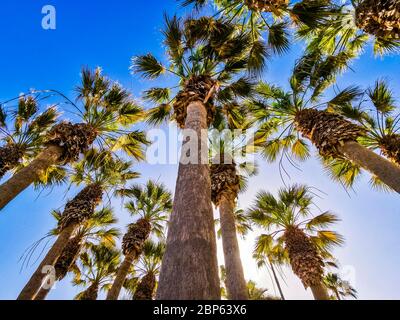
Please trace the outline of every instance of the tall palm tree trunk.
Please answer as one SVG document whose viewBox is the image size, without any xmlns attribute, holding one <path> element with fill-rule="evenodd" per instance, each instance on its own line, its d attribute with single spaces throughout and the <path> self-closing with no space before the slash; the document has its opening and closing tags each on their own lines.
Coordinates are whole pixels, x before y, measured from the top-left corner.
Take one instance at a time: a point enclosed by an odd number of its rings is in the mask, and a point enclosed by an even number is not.
<svg viewBox="0 0 400 320">
<path fill-rule="evenodd" d="M 242 265 L 240 255 L 240 251 L 238 243 L 235 223 L 234 210 L 235 205 L 233 196 L 230 196 L 225 193 L 221 197 L 219 204 L 220 219 L 222 240 L 226 273 L 226 283 L 228 298 L 230 300 L 248 300 L 248 293 Z"/>
<path fill-rule="evenodd" d="M 41 287 L 43 279 L 47 276 L 43 274 L 43 268 L 47 266 L 54 266 L 59 256 L 61 255 L 71 236 L 75 230 L 77 224 L 72 223 L 64 229 L 58 236 L 56 241 L 53 245 L 32 276 L 19 295 L 17 299 L 20 300 L 33 300 Z"/>
<path fill-rule="evenodd" d="M 286 300 L 285 299 L 280 283 L 280 282 L 277 276 L 274 265 L 273 264 L 270 260 L 269 263 L 269 264 L 273 274 L 275 282 L 277 286 L 282 300 Z"/>
<path fill-rule="evenodd" d="M 207 136 L 201 135 L 207 128 L 207 111 L 204 104 L 198 100 L 190 103 L 187 109 L 187 117 L 185 121 L 185 129 L 190 129 L 197 133 L 197 137 L 183 141 L 183 149 L 179 166 L 173 210 L 170 221 L 165 254 L 163 260 L 160 276 L 157 299 L 171 300 L 175 299 L 182 300 L 220 299 L 220 288 L 217 259 L 215 230 L 211 200 L 211 188 L 210 173 L 207 156 Z M 188 152 L 184 151 L 186 146 L 197 142 L 197 160 L 203 159 L 199 164 L 189 163 L 181 163 Z"/>
<path fill-rule="evenodd" d="M 321 284 L 318 285 L 312 286 L 310 286 L 310 287 L 315 300 L 329 300 L 329 296 L 327 291 L 325 287 Z"/>
<path fill-rule="evenodd" d="M 10 179 L 0 186 L 0 210 L 2 209 L 20 193 L 24 190 L 30 185 L 48 168 L 52 165 L 58 162 L 63 153 L 63 149 L 59 146 L 54 145 L 50 145 L 37 156 L 30 164 L 13 175 Z"/>
<path fill-rule="evenodd" d="M 111 288 L 108 292 L 106 300 L 118 300 L 119 295 L 130 269 L 135 259 L 137 258 L 135 252 L 131 252 L 125 256 L 124 260 L 120 266 L 117 272 L 115 279 Z"/>
<path fill-rule="evenodd" d="M 343 143 L 339 148 L 339 151 L 349 159 L 362 167 L 378 177 L 381 181 L 390 187 L 397 192 L 400 193 L 400 168 L 399 166 L 380 156 L 367 148 L 362 146 L 356 142 L 351 141 Z"/>
</svg>

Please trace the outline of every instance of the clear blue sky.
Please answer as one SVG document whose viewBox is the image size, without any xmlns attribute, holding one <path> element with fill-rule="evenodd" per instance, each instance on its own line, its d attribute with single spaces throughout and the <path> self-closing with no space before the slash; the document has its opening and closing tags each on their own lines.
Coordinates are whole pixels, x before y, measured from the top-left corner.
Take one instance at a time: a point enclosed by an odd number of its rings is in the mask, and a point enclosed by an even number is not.
<svg viewBox="0 0 400 320">
<path fill-rule="evenodd" d="M 142 90 L 151 84 L 132 77 L 128 71 L 131 55 L 152 52 L 161 57 L 163 53 L 160 30 L 164 11 L 171 13 L 178 11 L 174 0 L 120 0 L 110 1 L 88 0 L 83 1 L 67 0 L 2 0 L 0 6 L 0 38 L 2 43 L 0 57 L 0 102 L 32 88 L 39 89 L 58 89 L 73 98 L 73 87 L 79 83 L 79 73 L 82 66 L 101 66 L 106 74 L 117 80 L 139 97 Z M 342 265 L 348 270 L 355 270 L 355 285 L 362 299 L 400 298 L 399 290 L 400 240 L 398 233 L 400 222 L 400 204 L 398 195 L 374 192 L 369 189 L 366 179 L 361 180 L 349 197 L 342 187 L 325 178 L 321 166 L 314 159 L 302 164 L 302 172 L 290 168 L 292 182 L 308 183 L 328 193 L 318 203 L 322 210 L 330 209 L 339 214 L 342 220 L 337 229 L 346 237 L 346 246 L 335 251 Z M 40 195 L 31 189 L 22 194 L 0 214 L 0 299 L 14 299 L 29 278 L 36 265 L 20 271 L 21 264 L 17 261 L 26 248 L 44 235 L 55 225 L 49 211 L 63 206 L 66 196 L 63 188 L 58 188 L 49 193 L 45 192 Z M 371 84 L 378 78 L 387 78 L 400 99 L 400 85 L 399 81 L 400 57 L 374 58 L 368 49 L 353 65 L 353 70 L 346 73 L 338 82 L 341 87 L 351 84 L 366 86 Z M 281 186 L 277 165 L 268 165 L 260 161 L 260 175 L 253 179 L 246 194 L 242 195 L 239 204 L 245 209 L 259 189 L 274 191 Z M 297 43 L 285 57 L 273 59 L 264 76 L 265 80 L 285 85 L 295 59 L 301 53 L 302 45 Z M 247 278 L 255 280 L 273 293 L 273 288 L 265 270 L 257 270 L 250 254 L 254 240 L 250 238 L 241 242 L 242 256 Z M 176 167 L 172 165 L 166 166 L 141 164 L 136 168 L 142 172 L 141 182 L 150 178 L 162 180 L 173 190 L 176 176 Z M 288 298 L 311 299 L 311 294 L 302 287 L 298 279 L 287 269 L 287 285 L 283 287 Z M 57 8 L 57 29 L 46 31 L 41 28 L 41 8 L 49 3 Z M 53 299 L 70 299 L 78 292 L 78 288 L 72 288 L 66 278 L 49 296 Z M 115 203 L 121 228 L 130 221 L 121 208 L 120 203 Z M 73 196 L 74 189 L 67 196 Z"/>
</svg>

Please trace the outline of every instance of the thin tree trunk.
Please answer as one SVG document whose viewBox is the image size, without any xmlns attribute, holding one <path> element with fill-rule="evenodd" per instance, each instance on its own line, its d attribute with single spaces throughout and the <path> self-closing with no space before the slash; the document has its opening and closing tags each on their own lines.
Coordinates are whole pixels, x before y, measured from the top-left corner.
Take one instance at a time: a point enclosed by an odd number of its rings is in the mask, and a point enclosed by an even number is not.
<svg viewBox="0 0 400 320">
<path fill-rule="evenodd" d="M 111 288 L 108 292 L 106 300 L 118 300 L 119 295 L 131 267 L 134 261 L 137 258 L 134 251 L 125 256 L 124 260 L 118 269 L 115 279 Z"/>
<path fill-rule="evenodd" d="M 339 151 L 350 160 L 354 161 L 354 162 L 378 177 L 381 181 L 399 193 L 400 193 L 400 167 L 365 147 L 361 146 L 359 143 L 350 141 L 345 143 L 340 147 Z"/>
<path fill-rule="evenodd" d="M 21 292 L 16 300 L 33 300 L 38 292 L 42 285 L 43 280 L 47 275 L 43 273 L 43 267 L 54 266 L 58 258 L 67 244 L 76 227 L 76 224 L 71 224 L 64 229 L 58 236 L 56 241 L 51 248 L 36 270 L 33 274 L 30 279 Z"/>
<path fill-rule="evenodd" d="M 241 260 L 240 255 L 240 251 L 238 243 L 237 236 L 234 213 L 234 198 L 225 194 L 222 194 L 219 204 L 220 220 L 222 240 L 226 273 L 226 283 L 228 299 L 231 300 L 248 300 L 248 293 Z"/>
<path fill-rule="evenodd" d="M 277 276 L 274 265 L 273 264 L 271 261 L 269 261 L 270 267 L 272 271 L 274 278 L 275 282 L 277 286 L 282 300 L 286 300 L 285 299 L 280 283 L 280 282 Z"/>
<path fill-rule="evenodd" d="M 166 300 L 195 300 L 220 299 L 220 287 L 216 247 L 216 240 L 213 213 L 211 202 L 211 189 L 210 172 L 208 163 L 207 136 L 202 136 L 202 131 L 206 133 L 207 125 L 207 112 L 203 102 L 195 101 L 188 106 L 185 128 L 194 130 L 197 134 L 196 138 L 186 140 L 183 144 L 183 149 L 180 162 L 176 187 L 173 211 L 171 215 L 165 255 L 164 254 L 157 295 L 157 299 Z M 195 151 L 199 151 L 196 159 L 202 158 L 201 164 L 183 163 L 185 154 L 184 150 L 188 143 L 192 144 L 197 141 L 198 147 Z"/>
<path fill-rule="evenodd" d="M 329 296 L 325 287 L 321 284 L 313 286 L 311 286 L 311 290 L 315 300 L 329 300 Z"/>
<path fill-rule="evenodd" d="M 62 148 L 54 145 L 48 147 L 39 154 L 30 164 L 13 175 L 10 179 L 0 186 L 0 210 L 2 209 L 20 193 L 28 187 L 48 168 L 52 165 L 58 162 L 63 152 Z"/>
</svg>

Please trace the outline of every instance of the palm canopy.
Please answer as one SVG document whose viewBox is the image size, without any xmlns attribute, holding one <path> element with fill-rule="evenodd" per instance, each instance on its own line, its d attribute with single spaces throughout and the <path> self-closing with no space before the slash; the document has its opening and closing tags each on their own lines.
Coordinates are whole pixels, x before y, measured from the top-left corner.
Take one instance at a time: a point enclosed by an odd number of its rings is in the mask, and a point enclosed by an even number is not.
<svg viewBox="0 0 400 320">
<path fill-rule="evenodd" d="M 246 96 L 251 92 L 252 83 L 247 76 L 237 77 L 239 73 L 248 70 L 252 72 L 259 72 L 264 68 L 266 53 L 266 48 L 261 44 L 256 48 L 252 48 L 249 33 L 237 31 L 236 25 L 207 17 L 203 17 L 197 20 L 193 19 L 181 20 L 175 16 L 171 18 L 166 17 L 165 26 L 163 32 L 166 49 L 168 64 L 165 65 L 150 54 L 133 57 L 131 70 L 149 79 L 155 79 L 165 73 L 172 75 L 176 80 L 176 87 L 156 87 L 145 91 L 143 98 L 159 105 L 149 110 L 148 115 L 148 122 L 152 124 L 159 124 L 166 120 L 175 119 L 182 128 L 182 109 L 183 100 L 190 99 L 190 92 L 185 92 L 185 89 L 199 90 L 199 82 L 203 88 L 204 102 L 209 104 L 209 125 L 213 122 L 215 113 L 219 111 L 223 114 L 234 108 L 236 100 Z M 176 95 L 175 88 L 180 90 Z"/>
<path fill-rule="evenodd" d="M 46 94 L 46 97 L 61 97 L 62 101 L 59 104 L 65 112 L 71 114 L 77 124 L 72 124 L 66 117 L 64 121 L 53 126 L 46 136 L 44 145 L 57 145 L 63 148 L 64 153 L 61 158 L 61 164 L 77 161 L 81 153 L 85 152 L 92 145 L 99 149 L 110 149 L 114 151 L 121 150 L 130 156 L 140 160 L 144 158 L 142 150 L 142 146 L 147 143 L 145 136 L 141 131 L 132 130 L 131 126 L 142 120 L 144 115 L 143 109 L 135 102 L 130 93 L 119 84 L 103 75 L 100 68 L 93 70 L 83 68 L 81 74 L 81 83 L 76 88 L 76 103 L 57 90 L 33 90 L 35 94 Z"/>
<path fill-rule="evenodd" d="M 103 75 L 101 69 L 97 68 L 94 72 L 88 69 L 82 69 L 82 77 L 81 84 L 76 88 L 77 96 L 77 100 L 83 104 L 77 110 L 81 117 L 82 121 L 90 126 L 95 131 L 97 138 L 97 146 L 111 149 L 112 150 L 122 150 L 128 155 L 138 159 L 144 159 L 140 145 L 146 142 L 144 134 L 139 131 L 133 131 L 128 129 L 134 124 L 141 120 L 144 114 L 142 108 L 134 101 L 129 92 L 116 82 L 114 82 Z"/>
<path fill-rule="evenodd" d="M 264 43 L 263 36 L 267 33 L 266 45 L 274 51 L 274 53 L 281 54 L 287 52 L 290 46 L 290 30 L 291 24 L 299 26 L 306 26 L 311 30 L 327 23 L 332 15 L 336 14 L 338 10 L 328 2 L 323 0 L 309 1 L 301 1 L 277 0 L 273 1 L 269 0 L 260 1 L 252 0 L 216 0 L 212 1 L 204 0 L 183 0 L 181 1 L 184 6 L 192 4 L 197 10 L 205 6 L 210 2 L 214 3 L 217 9 L 215 16 L 222 15 L 220 16 L 228 17 L 230 21 L 234 21 L 238 23 L 243 30 L 248 29 L 255 43 Z"/>
<path fill-rule="evenodd" d="M 400 114 L 391 90 L 386 82 L 382 80 L 377 80 L 373 86 L 368 88 L 362 98 L 360 104 L 356 105 L 344 105 L 336 106 L 335 110 L 350 119 L 357 121 L 366 130 L 366 135 L 361 139 L 361 143 L 375 150 L 381 150 L 385 154 L 385 149 L 391 149 L 388 145 L 390 139 L 399 137 L 400 124 Z M 389 150 L 387 150 L 385 155 L 389 157 L 393 161 L 400 164 L 400 153 L 397 157 L 395 149 L 391 155 Z"/>
<path fill-rule="evenodd" d="M 299 59 L 296 63 L 289 81 L 290 90 L 285 90 L 277 86 L 263 82 L 260 82 L 256 88 L 256 94 L 248 102 L 254 122 L 258 127 L 256 135 L 256 139 L 262 148 L 261 152 L 265 159 L 270 162 L 278 161 L 281 169 L 285 159 L 297 167 L 296 161 L 303 161 L 310 157 L 309 137 L 304 134 L 298 124 L 301 113 L 310 110 L 323 110 L 331 113 L 334 107 L 341 106 L 348 106 L 361 96 L 362 92 L 357 86 L 351 86 L 336 92 L 332 98 L 321 101 L 325 92 L 335 83 L 336 77 L 348 67 L 349 60 L 354 56 L 354 51 L 342 51 L 336 55 L 325 55 L 319 51 L 312 52 Z M 326 159 L 331 152 L 326 152 L 318 145 L 316 146 Z M 357 134 L 362 134 L 360 129 Z"/>
<path fill-rule="evenodd" d="M 159 273 L 160 269 L 162 260 L 165 250 L 165 243 L 161 242 L 156 242 L 149 240 L 145 242 L 143 248 L 143 252 L 139 260 L 137 265 L 135 266 L 136 274 L 143 277 L 147 274 L 152 274 L 156 277 Z"/>
<path fill-rule="evenodd" d="M 128 91 L 102 74 L 101 68 L 93 70 L 83 68 L 81 84 L 76 89 L 77 95 L 76 104 L 61 93 L 55 90 L 34 91 L 37 95 L 48 94 L 43 99 L 50 96 L 60 96 L 66 100 L 59 104 L 65 104 L 69 107 L 62 108 L 66 113 L 71 112 L 78 123 L 74 125 L 66 121 L 54 125 L 55 120 L 51 120 L 51 124 L 40 124 L 44 131 L 48 125 L 52 127 L 46 131 L 46 135 L 40 142 L 42 147 L 52 144 L 63 146 L 63 153 L 60 163 L 51 166 L 42 172 L 34 182 L 35 188 L 46 187 L 66 183 L 69 168 L 64 165 L 79 160 L 81 152 L 83 154 L 91 147 L 100 151 L 107 150 L 118 155 L 125 154 L 139 161 L 145 159 L 144 149 L 148 142 L 143 132 L 139 130 L 133 130 L 131 126 L 143 119 L 144 113 L 142 109 L 134 100 Z M 45 117 L 49 118 L 53 113 L 57 114 L 54 108 L 50 108 Z"/>
<path fill-rule="evenodd" d="M 77 266 L 74 270 L 74 275 L 73 284 L 76 286 L 82 286 L 90 288 L 92 287 L 96 293 L 96 299 L 97 297 L 97 290 L 102 290 L 107 291 L 112 284 L 114 275 L 119 265 L 120 259 L 119 251 L 114 248 L 110 248 L 109 246 L 100 245 L 91 247 L 90 250 L 80 255 Z M 85 295 L 85 291 L 77 295 L 75 299 L 84 299 Z"/>
<path fill-rule="evenodd" d="M 400 45 L 400 39 L 396 36 L 395 32 L 380 32 L 379 24 L 375 24 L 375 31 L 379 32 L 372 32 L 364 27 L 364 23 L 368 23 L 371 17 L 375 19 L 373 15 L 378 13 L 371 14 L 367 13 L 368 17 L 361 17 L 360 13 L 365 12 L 365 8 L 359 11 L 360 5 L 370 6 L 373 11 L 372 6 L 376 6 L 380 1 L 376 1 L 371 5 L 370 1 L 360 0 L 350 0 L 346 1 L 341 1 L 337 4 L 332 1 L 332 6 L 336 9 L 337 13 L 330 18 L 323 26 L 317 29 L 310 30 L 306 25 L 299 32 L 300 37 L 308 39 L 310 49 L 314 50 L 318 48 L 330 54 L 340 51 L 352 46 L 356 43 L 363 47 L 367 42 L 373 42 L 373 50 L 376 55 L 381 55 L 398 52 Z M 382 18 L 381 22 L 385 21 Z"/>
<path fill-rule="evenodd" d="M 7 149 L 4 154 L 1 154 L 1 161 L 6 163 L 3 164 L 4 168 L 0 168 L 2 175 L 6 170 L 17 168 L 21 160 L 28 160 L 34 158 L 43 147 L 46 135 L 48 131 L 56 122 L 60 115 L 55 105 L 48 106 L 43 112 L 39 104 L 39 94 L 35 95 L 23 95 L 19 98 L 17 107 L 7 107 L 0 104 L 0 139 L 4 144 L 0 150 Z M 14 155 L 17 159 L 10 159 L 7 163 L 6 158 Z"/>
<path fill-rule="evenodd" d="M 116 239 L 120 236 L 120 232 L 117 228 L 113 227 L 118 221 L 111 207 L 104 207 L 95 212 L 85 223 L 79 226 L 74 235 L 76 237 L 81 239 L 85 239 L 84 246 L 88 248 L 95 245 L 103 245 L 112 247 L 116 245 Z M 52 214 L 58 223 L 62 217 L 62 213 L 55 209 Z M 48 234 L 54 235 L 58 235 L 60 231 L 59 228 L 54 228 Z"/>
<path fill-rule="evenodd" d="M 258 287 L 256 282 L 251 280 L 249 280 L 248 282 L 247 280 L 247 285 L 248 295 L 250 300 L 280 300 L 280 298 L 278 297 L 273 296 L 267 293 L 269 290 L 267 289 Z"/>
<path fill-rule="evenodd" d="M 168 190 L 164 184 L 149 180 L 144 186 L 136 184 L 131 186 L 128 188 L 119 189 L 117 192 L 118 195 L 128 198 L 129 200 L 125 205 L 125 207 L 132 216 L 137 216 L 141 219 L 145 219 L 150 223 L 152 232 L 157 236 L 162 237 L 164 233 L 165 226 L 172 208 L 172 195 Z"/>
<path fill-rule="evenodd" d="M 258 237 L 256 244 L 256 253 L 263 253 L 271 248 L 275 247 L 274 240 L 278 245 L 282 245 L 285 241 L 285 232 L 290 229 L 301 229 L 318 249 L 319 254 L 323 257 L 331 257 L 330 251 L 334 246 L 343 244 L 343 237 L 336 232 L 326 229 L 339 220 L 335 214 L 327 211 L 315 216 L 312 213 L 312 208 L 314 204 L 314 196 L 311 188 L 304 185 L 293 185 L 293 186 L 279 190 L 277 197 L 268 192 L 262 191 L 257 194 L 254 205 L 250 208 L 248 213 L 252 222 L 269 232 Z"/>
<path fill-rule="evenodd" d="M 164 254 L 165 250 L 165 243 L 160 242 L 158 243 L 149 240 L 144 243 L 143 253 L 136 267 L 136 271 L 141 277 L 141 281 L 137 284 L 136 289 L 133 295 L 133 300 L 152 300 L 157 286 L 157 278 L 161 265 L 162 258 Z"/>
<path fill-rule="evenodd" d="M 257 237 L 253 252 L 253 259 L 255 259 L 258 268 L 261 268 L 265 266 L 268 268 L 270 263 L 279 266 L 287 264 L 289 262 L 289 258 L 287 252 L 282 244 L 275 242 L 271 242 L 268 236 L 262 235 Z"/>
<path fill-rule="evenodd" d="M 326 274 L 323 280 L 326 287 L 335 295 L 337 299 L 339 299 L 347 297 L 351 297 L 355 299 L 357 299 L 357 293 L 356 289 L 351 286 L 349 282 L 342 279 L 340 277 L 337 273 L 333 273 L 331 272 Z"/>
<path fill-rule="evenodd" d="M 103 190 L 107 191 L 111 190 L 115 193 L 120 189 L 126 186 L 126 185 L 130 180 L 138 178 L 140 174 L 132 170 L 132 162 L 124 160 L 115 156 L 113 153 L 106 150 L 102 151 L 103 150 L 90 149 L 85 155 L 82 160 L 73 165 L 70 179 L 73 184 L 79 185 L 83 184 L 88 185 L 97 184 L 101 186 Z"/>
<path fill-rule="evenodd" d="M 357 140 L 362 144 L 369 148 L 382 153 L 390 160 L 396 164 L 400 164 L 400 139 L 399 130 L 400 114 L 391 90 L 386 82 L 382 80 L 378 80 L 361 95 L 358 103 L 330 106 L 333 110 L 358 123 L 365 130 L 365 135 Z M 361 170 L 359 166 L 351 162 L 344 159 L 322 159 L 328 173 L 333 179 L 341 182 L 344 186 L 349 187 L 353 186 L 361 174 Z M 369 180 L 372 187 L 385 190 L 391 190 L 387 186 L 380 181 L 377 177 L 374 176 Z"/>
</svg>

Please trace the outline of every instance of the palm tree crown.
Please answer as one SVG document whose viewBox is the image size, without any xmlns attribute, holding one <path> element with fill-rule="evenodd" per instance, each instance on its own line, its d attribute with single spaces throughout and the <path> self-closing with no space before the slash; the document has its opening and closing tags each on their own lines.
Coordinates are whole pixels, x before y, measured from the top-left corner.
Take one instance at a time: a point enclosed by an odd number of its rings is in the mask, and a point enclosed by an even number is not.
<svg viewBox="0 0 400 320">
<path fill-rule="evenodd" d="M 346 297 L 351 297 L 355 299 L 357 298 L 357 293 L 356 289 L 353 288 L 348 281 L 342 280 L 338 274 L 334 273 L 327 273 L 324 277 L 324 283 L 327 287 L 333 294 L 333 295 L 336 299 L 340 300 Z"/>
<path fill-rule="evenodd" d="M 133 300 L 153 300 L 157 283 L 156 277 L 158 276 L 160 269 L 162 258 L 164 254 L 165 250 L 165 243 L 155 243 L 151 241 L 147 241 L 144 246 L 143 250 L 143 254 L 140 259 L 136 267 L 136 274 L 142 277 L 136 288 L 136 290 L 133 296 Z"/>
<path fill-rule="evenodd" d="M 169 63 L 167 67 L 150 54 L 134 57 L 132 61 L 132 71 L 141 74 L 146 78 L 153 79 L 157 78 L 164 73 L 168 73 L 177 78 L 177 85 L 173 88 L 151 88 L 145 92 L 144 98 L 159 105 L 148 112 L 148 121 L 153 124 L 159 124 L 166 120 L 173 119 L 183 128 L 186 115 L 186 109 L 189 102 L 197 100 L 204 101 L 207 107 L 209 125 L 213 122 L 217 114 L 229 115 L 231 111 L 236 109 L 236 99 L 247 96 L 251 92 L 252 82 L 246 77 L 235 77 L 239 72 L 247 70 L 258 72 L 263 69 L 265 52 L 263 47 L 257 51 L 249 50 L 250 39 L 248 34 L 238 31 L 235 25 L 207 17 L 203 17 L 197 20 L 189 19 L 183 21 L 175 17 L 171 18 L 166 17 L 165 27 L 163 32 Z M 173 92 L 174 88 L 179 88 L 178 94 Z"/>
<path fill-rule="evenodd" d="M 323 257 L 330 256 L 330 251 L 334 246 L 343 244 L 343 238 L 337 233 L 326 228 L 338 221 L 338 218 L 332 213 L 328 211 L 322 213 L 316 216 L 312 216 L 313 194 L 309 187 L 302 185 L 296 185 L 283 189 L 279 189 L 277 197 L 268 192 L 262 191 L 258 193 L 255 203 L 249 212 L 251 219 L 258 225 L 264 228 L 270 233 L 259 236 L 256 243 L 256 252 L 264 252 L 263 247 L 270 248 L 273 241 L 285 245 L 293 271 L 302 281 L 305 287 L 311 287 L 321 283 L 323 275 Z"/>
<path fill-rule="evenodd" d="M 336 12 L 321 28 L 311 30 L 306 26 L 300 31 L 300 35 L 303 35 L 310 40 L 309 44 L 311 49 L 319 48 L 330 54 L 337 52 L 356 45 L 362 47 L 372 39 L 374 53 L 379 55 L 398 52 L 400 45 L 400 22 L 398 17 L 400 10 L 400 6 L 397 0 L 380 1 L 370 0 L 351 0 L 338 3 L 331 2 Z"/>
<path fill-rule="evenodd" d="M 328 2 L 319 0 L 313 1 L 300 1 L 300 2 L 285 0 L 217 0 L 213 1 L 217 8 L 217 13 L 213 16 L 220 15 L 232 21 L 233 20 L 244 29 L 248 29 L 251 35 L 253 48 L 255 49 L 260 46 L 265 46 L 271 49 L 278 54 L 282 54 L 288 51 L 290 46 L 290 26 L 294 24 L 299 27 L 306 26 L 311 30 L 318 29 L 318 27 L 325 25 L 338 10 Z M 193 3 L 197 11 L 211 1 L 203 0 L 181 0 L 184 7 Z M 267 41 L 262 40 L 265 33 L 267 34 Z"/>
<path fill-rule="evenodd" d="M 125 207 L 132 216 L 136 216 L 147 221 L 150 224 L 152 232 L 157 236 L 162 237 L 164 232 L 165 224 L 168 218 L 168 216 L 172 208 L 172 196 L 164 184 L 162 184 L 149 180 L 145 186 L 137 185 L 133 185 L 130 187 L 125 189 L 121 189 L 117 191 L 119 195 L 129 198 L 129 200 L 125 205 Z"/>
<path fill-rule="evenodd" d="M 82 300 L 96 300 L 100 290 L 107 291 L 112 283 L 114 273 L 117 269 L 119 263 L 120 257 L 119 251 L 114 248 L 107 246 L 101 245 L 99 246 L 93 246 L 88 252 L 84 252 L 80 257 L 77 266 L 74 270 L 74 274 L 73 284 L 77 286 L 84 286 L 88 288 L 76 296 L 75 299 Z"/>
<path fill-rule="evenodd" d="M 81 84 L 76 88 L 78 105 L 68 100 L 67 104 L 73 106 L 73 110 L 81 123 L 75 124 L 68 122 L 64 122 L 52 128 L 49 133 L 47 139 L 47 144 L 54 144 L 63 146 L 64 154 L 62 157 L 64 163 L 77 160 L 80 153 L 85 152 L 92 145 L 99 149 L 122 150 L 128 155 L 140 160 L 144 159 L 141 146 L 147 142 L 143 133 L 139 131 L 132 131 L 128 127 L 136 123 L 142 119 L 143 115 L 142 109 L 132 98 L 128 91 L 116 82 L 112 81 L 102 74 L 101 68 L 97 68 L 94 72 L 89 69 L 83 69 Z"/>
<path fill-rule="evenodd" d="M 8 170 L 17 168 L 23 160 L 28 161 L 36 156 L 43 146 L 47 132 L 56 122 L 59 116 L 55 106 L 47 107 L 45 111 L 40 112 L 40 107 L 38 103 L 38 96 L 30 95 L 19 97 L 17 109 L 8 110 L 4 107 L 0 105 L 0 139 L 6 144 L 0 147 L 0 179 Z"/>
</svg>

